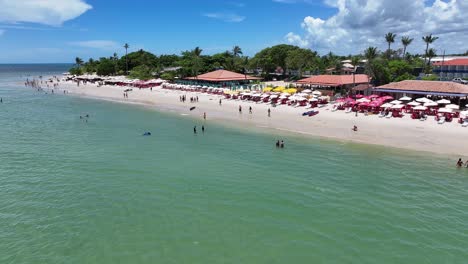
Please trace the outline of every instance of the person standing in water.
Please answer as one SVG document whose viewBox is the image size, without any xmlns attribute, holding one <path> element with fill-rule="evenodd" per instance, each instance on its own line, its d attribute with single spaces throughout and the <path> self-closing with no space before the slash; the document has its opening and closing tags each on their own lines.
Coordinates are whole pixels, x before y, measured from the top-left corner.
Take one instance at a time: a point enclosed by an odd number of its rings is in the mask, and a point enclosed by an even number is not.
<svg viewBox="0 0 468 264">
<path fill-rule="evenodd" d="M 276 148 L 279 148 L 280 146 L 280 142 L 278 139 L 276 143 Z"/>
<path fill-rule="evenodd" d="M 460 158 L 457 163 L 457 167 L 462 167 L 463 166 L 463 162 L 461 158 Z"/>
<path fill-rule="evenodd" d="M 203 124 L 202 126 L 202 133 L 206 132 L 205 131 L 205 128 Z"/>
<path fill-rule="evenodd" d="M 268 109 L 268 117 L 272 116 L 271 115 L 271 111 L 269 107 Z"/>
<path fill-rule="evenodd" d="M 195 125 L 193 129 L 195 135 L 196 133 L 197 135 L 197 130 Z"/>
<path fill-rule="evenodd" d="M 3 103 L 3 98 L 0 98 L 0 103 Z"/>
<path fill-rule="evenodd" d="M 206 112 L 204 112 L 203 117 L 205 121 L 206 119 Z"/>
</svg>

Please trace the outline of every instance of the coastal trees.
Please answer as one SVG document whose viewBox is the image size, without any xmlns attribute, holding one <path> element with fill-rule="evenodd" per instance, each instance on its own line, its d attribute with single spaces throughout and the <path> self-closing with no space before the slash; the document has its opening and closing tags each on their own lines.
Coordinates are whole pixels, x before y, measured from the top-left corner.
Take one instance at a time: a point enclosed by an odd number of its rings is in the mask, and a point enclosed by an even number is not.
<svg viewBox="0 0 468 264">
<path fill-rule="evenodd" d="M 422 40 L 426 43 L 425 56 L 424 61 L 426 64 L 427 58 L 427 56 L 430 43 L 431 44 L 439 38 L 431 35 L 433 34 L 428 35 L 423 37 L 422 36 Z"/>
<path fill-rule="evenodd" d="M 152 70 L 149 66 L 145 65 L 141 65 L 134 67 L 130 72 L 129 77 L 133 79 L 146 80 L 150 79 L 153 77 L 152 74 Z"/>
<path fill-rule="evenodd" d="M 298 73 L 298 77 L 301 77 L 303 69 L 307 67 L 312 67 L 314 66 L 317 54 L 309 49 L 305 49 L 299 48 L 300 49 L 295 49 L 288 51 L 286 60 L 286 64 L 289 70 L 296 70 Z"/>
<path fill-rule="evenodd" d="M 428 64 L 429 66 L 432 59 L 433 58 L 437 56 L 436 50 L 432 48 L 429 48 L 426 53 L 425 56 L 427 59 L 428 57 Z"/>
<path fill-rule="evenodd" d="M 406 58 L 406 51 L 407 47 L 411 44 L 414 39 L 407 36 L 403 36 L 401 39 L 402 44 L 404 48 L 403 49 L 403 57 Z"/>
<path fill-rule="evenodd" d="M 238 46 L 237 45 L 233 47 L 232 52 L 233 56 L 236 57 L 240 57 L 238 56 L 243 55 L 242 49 Z"/>
<path fill-rule="evenodd" d="M 114 75 L 116 72 L 115 63 L 112 57 L 110 58 L 102 58 L 99 60 L 99 64 L 97 65 L 96 72 L 97 75 L 104 76 Z"/>
</svg>

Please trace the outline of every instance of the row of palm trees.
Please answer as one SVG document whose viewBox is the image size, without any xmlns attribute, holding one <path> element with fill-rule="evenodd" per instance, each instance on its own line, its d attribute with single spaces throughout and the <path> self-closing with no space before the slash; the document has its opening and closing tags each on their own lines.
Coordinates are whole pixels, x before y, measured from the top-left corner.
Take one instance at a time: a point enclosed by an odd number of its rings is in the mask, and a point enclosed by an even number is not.
<svg viewBox="0 0 468 264">
<path fill-rule="evenodd" d="M 426 44 L 426 46 L 424 58 L 425 63 L 429 64 L 431 59 L 432 58 L 436 56 L 436 52 L 433 48 L 429 48 L 430 43 L 431 44 L 439 38 L 437 37 L 436 37 L 431 34 L 426 36 L 422 37 L 422 39 Z M 388 44 L 388 49 L 387 51 L 390 56 L 391 47 L 391 44 L 395 42 L 396 34 L 391 32 L 390 32 L 385 35 L 385 39 Z M 401 42 L 403 46 L 403 56 L 406 56 L 406 50 L 408 46 L 412 43 L 414 39 L 407 36 L 403 36 L 401 39 Z M 427 58 L 429 58 L 429 61 L 427 61 Z"/>
</svg>

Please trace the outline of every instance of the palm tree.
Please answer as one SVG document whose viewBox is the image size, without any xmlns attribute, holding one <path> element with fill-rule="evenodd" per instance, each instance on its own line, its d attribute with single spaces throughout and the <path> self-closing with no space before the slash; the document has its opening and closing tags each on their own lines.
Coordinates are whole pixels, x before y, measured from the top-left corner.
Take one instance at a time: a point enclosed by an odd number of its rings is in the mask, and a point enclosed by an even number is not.
<svg viewBox="0 0 468 264">
<path fill-rule="evenodd" d="M 433 58 L 437 56 L 436 50 L 432 48 L 428 49 L 428 50 L 425 55 L 429 60 L 428 59 L 428 64 L 429 66 L 432 59 Z"/>
<path fill-rule="evenodd" d="M 200 58 L 203 51 L 201 48 L 197 47 L 191 52 L 194 59 L 194 65 L 193 63 L 194 73 L 196 77 L 198 75 Z"/>
<path fill-rule="evenodd" d="M 366 71 L 370 76 L 374 76 L 374 72 L 372 68 L 372 64 L 373 60 L 377 58 L 378 54 L 377 48 L 375 47 L 368 47 L 364 52 L 364 56 L 366 59 Z"/>
<path fill-rule="evenodd" d="M 77 57 L 75 59 L 75 64 L 76 64 L 79 69 L 83 63 L 83 60 L 81 58 Z"/>
<path fill-rule="evenodd" d="M 396 34 L 390 32 L 385 35 L 386 42 L 388 43 L 388 48 L 387 53 L 388 51 L 388 57 L 390 57 L 391 44 L 395 42 L 395 40 Z"/>
<path fill-rule="evenodd" d="M 412 42 L 414 39 L 407 36 L 403 36 L 401 39 L 402 45 L 404 46 L 403 53 L 403 57 L 407 56 L 406 55 L 406 51 L 408 45 L 409 46 Z"/>
<path fill-rule="evenodd" d="M 360 62 L 361 59 L 357 56 L 353 56 L 351 59 L 351 63 L 354 67 L 356 72 L 357 67 L 359 66 Z"/>
<path fill-rule="evenodd" d="M 126 54 L 125 56 L 126 60 L 126 75 L 128 75 L 128 48 L 130 47 L 128 43 L 124 43 L 126 44 L 122 47 L 124 47 L 126 51 L 125 55 Z"/>
<path fill-rule="evenodd" d="M 426 64 L 427 56 L 426 56 L 428 53 L 429 45 L 431 44 L 439 38 L 431 35 L 433 34 L 431 34 L 423 37 L 422 36 L 422 40 L 426 43 L 425 56 L 425 62 Z"/>
<path fill-rule="evenodd" d="M 117 62 L 118 64 L 118 58 L 119 60 L 117 53 L 114 52 L 112 58 L 112 59 L 114 63 L 114 73 L 117 73 L 118 66 Z"/>
<path fill-rule="evenodd" d="M 238 46 L 237 45 L 235 46 L 234 47 L 232 51 L 232 53 L 234 57 L 238 57 L 238 56 L 243 54 L 242 49 Z"/>
</svg>

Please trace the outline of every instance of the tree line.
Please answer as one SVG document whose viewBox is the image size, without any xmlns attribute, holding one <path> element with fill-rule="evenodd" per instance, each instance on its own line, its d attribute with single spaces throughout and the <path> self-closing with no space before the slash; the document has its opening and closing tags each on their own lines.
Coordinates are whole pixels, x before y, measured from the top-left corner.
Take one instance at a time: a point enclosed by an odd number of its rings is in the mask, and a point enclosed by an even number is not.
<svg viewBox="0 0 468 264">
<path fill-rule="evenodd" d="M 371 76 L 375 85 L 381 85 L 389 82 L 410 79 L 415 79 L 419 71 L 431 72 L 430 60 L 437 55 L 435 50 L 429 46 L 439 38 L 431 35 L 425 36 L 421 39 L 426 43 L 423 55 L 417 54 L 411 54 L 407 51 L 407 47 L 412 44 L 414 39 L 407 36 L 401 37 L 401 49 L 392 50 L 392 46 L 395 42 L 397 35 L 391 32 L 385 35 L 385 40 L 388 45 L 387 51 L 380 51 L 375 47 L 368 47 L 362 54 L 343 56 L 336 55 L 331 52 L 325 55 L 321 56 L 315 51 L 291 45 L 281 44 L 263 49 L 252 57 L 245 56 L 240 46 L 234 46 L 231 50 L 207 56 L 200 47 L 185 51 L 179 55 L 173 54 L 163 54 L 158 56 L 147 51 L 141 50 L 128 53 L 130 45 L 124 44 L 125 54 L 121 58 L 115 53 L 109 57 L 103 57 L 96 60 L 91 58 L 86 62 L 77 57 L 75 61 L 75 66 L 69 70 L 71 74 L 79 75 L 86 73 L 95 73 L 103 76 L 126 75 L 130 78 L 146 80 L 156 76 L 170 80 L 192 76 L 218 69 L 223 69 L 246 74 L 258 75 L 268 80 L 274 78 L 286 78 L 290 80 L 296 80 L 302 78 L 305 72 L 309 74 L 321 74 L 332 72 L 339 75 L 343 67 L 342 60 L 350 60 L 352 65 L 356 66 L 354 70 L 360 69 Z"/>
</svg>

